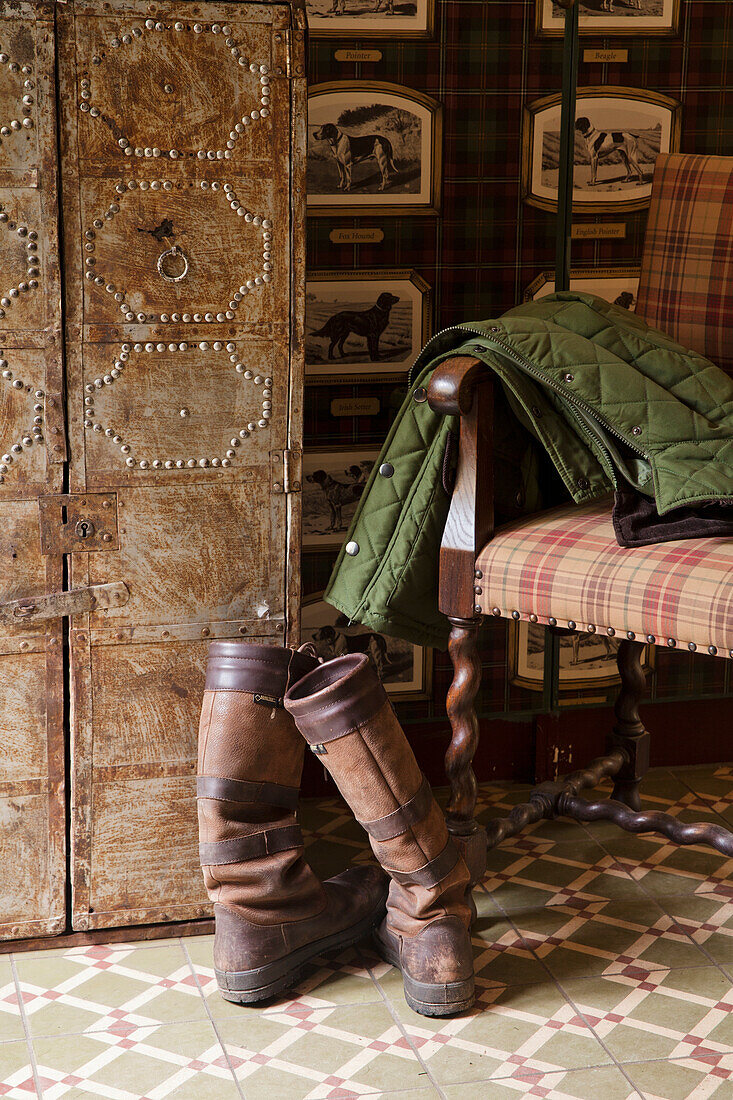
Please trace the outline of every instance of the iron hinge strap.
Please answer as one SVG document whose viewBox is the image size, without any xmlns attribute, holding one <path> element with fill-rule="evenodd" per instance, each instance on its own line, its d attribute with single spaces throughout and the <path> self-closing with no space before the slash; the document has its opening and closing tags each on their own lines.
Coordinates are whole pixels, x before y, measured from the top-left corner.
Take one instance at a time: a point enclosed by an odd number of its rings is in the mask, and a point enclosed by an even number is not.
<svg viewBox="0 0 733 1100">
<path fill-rule="evenodd" d="M 58 618 L 109 607 L 120 607 L 129 601 L 129 591 L 123 581 L 114 582 L 61 592 L 48 593 L 0 604 L 0 625 L 18 625 L 33 621 Z"/>
</svg>

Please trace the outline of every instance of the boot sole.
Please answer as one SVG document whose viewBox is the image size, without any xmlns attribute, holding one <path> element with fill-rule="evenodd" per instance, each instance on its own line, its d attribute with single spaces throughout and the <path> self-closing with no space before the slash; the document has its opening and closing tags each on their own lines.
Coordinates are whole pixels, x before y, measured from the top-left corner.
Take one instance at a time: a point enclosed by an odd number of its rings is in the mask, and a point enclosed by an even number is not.
<svg viewBox="0 0 733 1100">
<path fill-rule="evenodd" d="M 241 1004 L 254 1004 L 269 1000 L 295 985 L 314 958 L 329 951 L 337 949 L 342 950 L 355 944 L 367 937 L 384 915 L 385 903 L 384 899 L 369 915 L 357 924 L 306 945 L 281 959 L 258 968 L 236 972 L 214 971 L 221 996 L 228 1001 Z"/>
<path fill-rule="evenodd" d="M 373 940 L 380 957 L 400 970 L 402 974 L 405 1000 L 409 1007 L 418 1014 L 430 1017 L 442 1017 L 456 1015 L 472 1007 L 475 1001 L 474 978 L 448 983 L 430 983 L 420 982 L 410 976 L 402 967 L 399 951 L 383 940 L 375 929 Z"/>
</svg>

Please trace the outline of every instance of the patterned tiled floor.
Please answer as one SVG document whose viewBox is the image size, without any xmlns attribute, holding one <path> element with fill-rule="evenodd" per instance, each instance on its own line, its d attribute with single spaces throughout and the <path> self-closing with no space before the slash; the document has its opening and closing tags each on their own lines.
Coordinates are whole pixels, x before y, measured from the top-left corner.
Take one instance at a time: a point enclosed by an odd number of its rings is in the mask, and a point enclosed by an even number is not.
<svg viewBox="0 0 733 1100">
<path fill-rule="evenodd" d="M 731 1100 L 733 1091 L 733 861 L 704 848 L 676 848 L 662 838 L 628 836 L 605 822 L 586 827 L 560 821 L 540 824 L 490 853 L 488 875 L 476 895 L 479 917 L 474 933 L 478 999 L 475 1009 L 454 1020 L 429 1020 L 413 1014 L 404 1003 L 400 976 L 364 946 L 320 962 L 292 994 L 257 1011 L 232 1005 L 219 998 L 212 970 L 210 936 L 0 955 L 0 1097 L 131 1100 L 338 1100 L 349 1097 L 394 1096 L 395 1100 L 501 1100 L 527 1096 L 558 1100 Z M 681 819 L 733 824 L 733 766 L 652 772 L 645 785 L 645 806 L 671 812 Z M 362 834 L 337 798 L 304 804 L 311 862 L 319 873 L 328 874 L 369 857 Z M 479 810 L 483 819 L 502 814 L 527 796 L 527 787 L 482 785 Z"/>
</svg>

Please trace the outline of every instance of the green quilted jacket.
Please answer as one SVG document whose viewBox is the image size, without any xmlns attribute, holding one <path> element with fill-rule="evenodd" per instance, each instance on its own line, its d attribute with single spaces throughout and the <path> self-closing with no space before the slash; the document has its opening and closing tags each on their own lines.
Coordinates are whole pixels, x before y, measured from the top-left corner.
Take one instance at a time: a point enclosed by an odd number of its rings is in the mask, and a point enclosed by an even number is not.
<svg viewBox="0 0 733 1100">
<path fill-rule="evenodd" d="M 445 455 L 456 428 L 455 418 L 441 416 L 413 397 L 442 359 L 461 353 L 481 358 L 500 381 L 495 429 L 499 449 L 496 469 L 498 521 L 531 512 L 558 499 L 545 464 L 577 503 L 588 502 L 609 494 L 621 479 L 654 499 L 659 513 L 716 499 L 733 501 L 733 380 L 710 361 L 682 347 L 629 312 L 588 294 L 564 292 L 516 307 L 498 319 L 457 326 L 439 333 L 422 351 L 411 374 L 411 393 L 395 420 L 361 500 L 346 540 L 359 544 L 356 557 L 340 553 L 324 598 L 352 621 L 420 645 L 446 646 L 449 625 L 437 608 L 438 554 L 449 503 L 444 484 Z M 390 477 L 379 473 L 382 463 L 394 470 Z"/>
</svg>

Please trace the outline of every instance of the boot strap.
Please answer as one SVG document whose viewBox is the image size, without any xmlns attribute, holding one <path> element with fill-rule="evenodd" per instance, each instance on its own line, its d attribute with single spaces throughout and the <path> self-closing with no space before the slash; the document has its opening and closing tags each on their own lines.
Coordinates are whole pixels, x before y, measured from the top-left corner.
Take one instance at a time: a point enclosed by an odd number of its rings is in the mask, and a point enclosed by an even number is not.
<svg viewBox="0 0 733 1100">
<path fill-rule="evenodd" d="M 293 810 L 297 808 L 299 793 L 298 788 L 267 782 L 250 782 L 212 776 L 198 776 L 197 781 L 197 797 L 226 801 L 246 803 L 258 803 Z"/>
<path fill-rule="evenodd" d="M 438 856 L 421 867 L 413 871 L 405 872 L 385 868 L 392 879 L 401 884 L 423 886 L 428 888 L 437 886 L 453 869 L 460 858 L 458 849 L 454 842 L 449 838 L 447 844 Z"/>
<path fill-rule="evenodd" d="M 361 825 L 374 840 L 379 841 L 391 840 L 407 832 L 410 827 L 421 820 L 427 815 L 433 804 L 433 797 L 431 788 L 427 778 L 423 776 L 422 782 L 417 791 L 408 801 L 384 817 L 368 821 L 360 821 Z"/>
<path fill-rule="evenodd" d="M 219 841 L 199 844 L 200 862 L 202 866 L 216 866 L 247 861 L 294 848 L 300 847 L 303 843 L 302 832 L 297 824 L 283 827 L 264 830 L 256 834 Z"/>
</svg>

